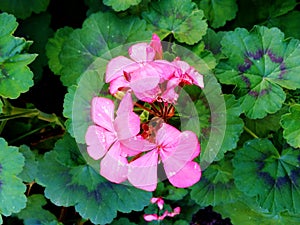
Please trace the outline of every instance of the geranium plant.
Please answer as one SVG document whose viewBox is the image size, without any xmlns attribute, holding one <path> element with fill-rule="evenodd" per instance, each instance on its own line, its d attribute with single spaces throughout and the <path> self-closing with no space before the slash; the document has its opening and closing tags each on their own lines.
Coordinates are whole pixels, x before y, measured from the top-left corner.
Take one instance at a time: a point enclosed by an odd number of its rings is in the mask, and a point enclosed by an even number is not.
<svg viewBox="0 0 300 225">
<path fill-rule="evenodd" d="M 125 0 L 87 0 L 79 2 L 48 0 L 36 1 L 0 0 L 0 224 L 66 224 L 111 224 L 115 225 L 154 224 L 174 224 L 178 225 L 197 224 L 300 224 L 300 79 L 299 2 L 295 0 L 282 1 L 228 0 L 221 1 L 199 0 Z"/>
</svg>

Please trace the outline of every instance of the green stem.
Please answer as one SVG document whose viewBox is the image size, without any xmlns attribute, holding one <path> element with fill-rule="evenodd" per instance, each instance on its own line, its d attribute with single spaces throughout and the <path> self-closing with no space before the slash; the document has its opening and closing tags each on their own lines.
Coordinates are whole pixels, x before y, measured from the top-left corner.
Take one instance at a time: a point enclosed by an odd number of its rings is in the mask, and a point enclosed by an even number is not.
<svg viewBox="0 0 300 225">
<path fill-rule="evenodd" d="M 248 128 L 245 126 L 244 125 L 244 130 L 251 135 L 251 136 L 255 138 L 259 138 L 257 135 Z"/>
</svg>

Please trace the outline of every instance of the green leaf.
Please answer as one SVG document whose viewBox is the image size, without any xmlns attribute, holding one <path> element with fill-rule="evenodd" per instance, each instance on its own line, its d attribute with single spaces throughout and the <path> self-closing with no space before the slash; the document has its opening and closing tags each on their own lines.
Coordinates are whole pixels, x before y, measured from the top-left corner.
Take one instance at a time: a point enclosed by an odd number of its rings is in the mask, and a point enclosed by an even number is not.
<svg viewBox="0 0 300 225">
<path fill-rule="evenodd" d="M 24 19 L 30 16 L 33 12 L 38 14 L 39 13 L 46 10 L 50 1 L 51 0 L 29 0 L 25 1 L 21 0 L 1 0 L 0 3 L 0 10 L 8 12 L 13 14 L 18 18 Z"/>
<path fill-rule="evenodd" d="M 269 28 L 257 26 L 249 33 L 246 29 L 240 28 L 235 29 L 235 31 L 227 33 L 222 40 L 222 51 L 228 58 L 221 61 L 216 70 L 217 76 L 222 83 L 236 85 L 239 89 L 239 98 L 242 107 L 246 115 L 250 118 L 256 119 L 265 117 L 269 113 L 275 113 L 280 109 L 286 97 L 282 88 L 295 89 L 300 87 L 300 81 L 297 74 L 300 72 L 298 68 L 298 62 L 300 58 L 300 47 L 299 40 L 294 39 L 284 40 L 284 34 L 276 28 Z"/>
<path fill-rule="evenodd" d="M 35 180 L 36 176 L 38 171 L 37 170 L 38 163 L 36 160 L 36 159 L 35 155 L 33 151 L 31 151 L 29 147 L 25 145 L 23 145 L 19 147 L 19 151 L 22 153 L 25 158 L 25 165 L 22 171 L 18 176 L 20 178 L 25 182 L 31 182 Z"/>
<path fill-rule="evenodd" d="M 1 99 L 0 100 L 0 115 L 3 111 L 3 103 Z"/>
<path fill-rule="evenodd" d="M 16 176 L 21 172 L 24 165 L 24 158 L 21 153 L 19 153 L 17 147 L 9 146 L 3 138 L 0 138 L 0 198 L 0 214 L 5 216 L 9 216 L 13 213 L 17 213 L 26 206 L 26 198 L 24 194 L 26 187 L 23 183 L 21 179 Z"/>
<path fill-rule="evenodd" d="M 226 106 L 226 127 L 225 134 L 221 148 L 218 153 L 216 159 L 217 160 L 223 159 L 224 153 L 237 147 L 237 143 L 241 134 L 243 131 L 244 124 L 242 119 L 239 117 L 242 112 L 242 108 L 240 106 L 239 102 L 235 99 L 234 95 L 224 95 Z"/>
<path fill-rule="evenodd" d="M 299 148 L 300 146 L 300 104 L 295 104 L 290 107 L 290 112 L 282 116 L 280 121 L 281 125 L 284 129 L 283 134 L 284 137 L 290 145 L 296 148 Z"/>
<path fill-rule="evenodd" d="M 33 40 L 33 44 L 30 48 L 30 53 L 38 53 L 37 57 L 31 65 L 31 68 L 34 74 L 35 81 L 41 80 L 43 73 L 43 67 L 47 65 L 48 61 L 45 52 L 45 46 L 47 42 L 49 37 L 53 35 L 53 30 L 50 28 L 51 16 L 49 13 L 42 13 L 37 15 L 33 15 L 29 18 L 20 22 L 20 25 L 16 33 L 21 36 L 25 37 L 31 40 Z"/>
<path fill-rule="evenodd" d="M 137 5 L 142 1 L 140 0 L 125 0 L 121 1 L 117 0 L 104 0 L 103 3 L 108 6 L 110 6 L 116 11 L 123 11 L 131 7 L 132 6 Z"/>
<path fill-rule="evenodd" d="M 39 168 L 38 183 L 45 187 L 45 196 L 51 200 L 55 204 L 59 206 L 75 206 L 75 210 L 85 219 L 90 219 L 92 223 L 99 224 L 103 224 L 110 223 L 117 215 L 117 211 L 128 213 L 133 210 L 138 211 L 142 210 L 147 204 L 148 206 L 151 197 L 151 193 L 140 190 L 130 186 L 119 184 L 114 184 L 106 180 L 102 177 L 91 167 L 76 160 L 70 163 L 70 157 L 73 153 L 59 155 L 56 145 L 56 150 L 46 153 L 43 159 L 39 164 Z M 65 151 L 70 151 L 66 141 L 65 146 Z M 66 161 L 71 166 L 66 166 Z M 62 142 L 58 145 L 62 148 Z"/>
<path fill-rule="evenodd" d="M 262 119 L 255 119 L 244 118 L 245 126 L 251 130 L 256 135 L 261 138 L 265 138 L 269 136 L 272 133 L 277 132 L 280 128 L 280 120 L 282 115 L 288 111 L 288 107 L 282 107 L 280 110 L 273 114 L 270 114 L 265 117 Z"/>
<path fill-rule="evenodd" d="M 197 43 L 205 35 L 207 28 L 207 22 L 203 19 L 204 15 L 203 11 L 198 9 L 197 8 L 196 4 L 189 0 L 175 1 L 177 0 L 162 0 L 158 2 L 152 2 L 150 6 L 150 10 L 142 14 L 143 18 L 150 24 L 150 29 L 155 31 L 162 39 L 171 34 L 173 34 L 176 40 L 186 43 L 191 45 Z"/>
<path fill-rule="evenodd" d="M 73 29 L 69 27 L 63 27 L 65 28 L 58 29 L 55 33 L 54 37 L 49 39 L 46 45 L 46 54 L 49 60 L 49 62 L 48 63 L 50 68 L 54 74 L 59 75 L 62 68 L 62 66 L 60 62 L 59 55 L 63 46 L 65 42 L 73 31 Z"/>
<path fill-rule="evenodd" d="M 255 197 L 259 206 L 267 210 L 271 213 L 278 213 L 286 210 L 291 213 L 295 214 L 300 212 L 300 171 L 299 166 L 300 162 L 300 152 L 294 149 L 290 148 L 285 149 L 280 153 L 268 139 L 254 139 L 245 143 L 243 148 L 237 151 L 233 160 L 235 184 L 244 194 L 251 197 Z"/>
<path fill-rule="evenodd" d="M 114 221 L 110 224 L 113 225 L 136 225 L 136 223 L 131 222 L 126 218 L 122 218 L 116 221 Z"/>
<path fill-rule="evenodd" d="M 277 224 L 275 225 L 300 224 L 300 219 L 299 215 L 290 215 L 286 213 L 270 214 L 266 212 L 262 209 L 258 207 L 252 206 L 248 206 L 247 203 L 240 201 L 232 203 L 219 205 L 213 208 L 214 210 L 222 215 L 222 217 L 229 217 L 232 223 L 232 224 L 253 225 L 257 224 L 264 225 L 272 225 Z"/>
<path fill-rule="evenodd" d="M 142 41 L 147 39 L 151 39 L 151 33 L 146 30 L 146 23 L 138 18 L 136 17 L 128 17 L 120 19 L 115 14 L 98 12 L 92 15 L 86 19 L 83 25 L 83 28 L 72 32 L 62 46 L 62 50 L 59 55 L 60 62 L 62 66 L 61 75 L 61 81 L 66 87 L 76 83 L 77 79 L 87 70 L 91 69 L 95 69 L 99 66 L 94 62 L 97 60 L 102 59 L 102 61 L 108 60 L 115 56 L 120 55 L 121 49 L 125 48 L 127 44 L 137 41 Z M 119 50 L 111 51 L 113 49 L 118 47 Z"/>
<path fill-rule="evenodd" d="M 200 182 L 191 187 L 192 191 L 191 192 L 191 198 L 198 204 L 203 207 L 209 205 L 215 206 L 224 203 L 234 202 L 238 199 L 241 194 L 241 192 L 235 187 L 234 180 L 232 172 L 233 172 L 233 167 L 229 159 L 223 160 L 216 163 L 211 164 L 203 173 Z"/>
<path fill-rule="evenodd" d="M 33 74 L 30 70 L 27 65 L 35 59 L 37 55 L 35 54 L 27 54 L 26 52 L 31 43 L 22 38 L 17 38 L 12 35 L 17 27 L 16 19 L 13 16 L 3 12 L 0 16 L 0 78 L 0 95 L 7 98 L 16 98 L 22 93 L 26 92 L 33 84 L 33 79 L 32 81 Z"/>
<path fill-rule="evenodd" d="M 32 225 L 33 223 L 32 224 L 33 220 L 35 223 L 33 224 L 46 224 L 56 220 L 56 217 L 51 213 L 47 210 L 43 209 L 42 207 L 47 204 L 47 202 L 43 195 L 39 194 L 35 194 L 28 197 L 27 202 L 26 208 L 21 211 L 17 215 L 18 218 L 23 220 L 25 225 Z"/>
<path fill-rule="evenodd" d="M 217 28 L 221 27 L 225 25 L 226 21 L 229 21 L 235 18 L 238 7 L 236 1 L 237 0 L 201 0 L 199 5 L 201 10 L 203 10 L 206 17 L 210 22 L 211 27 L 216 28 Z"/>
<path fill-rule="evenodd" d="M 300 12 L 298 11 L 293 11 L 289 13 L 275 18 L 271 18 L 267 21 L 266 26 L 271 27 L 277 27 L 284 32 L 286 37 L 293 37 L 299 39 L 300 39 L 300 34 L 299 25 L 298 21 L 300 21 Z"/>
<path fill-rule="evenodd" d="M 209 28 L 208 29 L 206 34 L 203 38 L 203 40 L 205 44 L 205 48 L 212 52 L 215 55 L 219 54 L 221 51 L 221 45 L 220 43 L 222 39 L 226 32 L 224 32 L 220 31 L 216 33 L 215 31 Z"/>
<path fill-rule="evenodd" d="M 69 88 L 69 93 L 65 96 L 64 107 L 64 112 L 66 117 L 69 118 L 68 129 L 77 142 L 84 144 L 85 142 L 85 134 L 88 126 L 92 124 L 92 121 L 90 117 L 90 109 L 91 105 L 90 103 L 93 97 L 97 96 L 100 94 L 104 84 L 103 80 L 104 76 L 106 61 L 104 61 L 99 57 L 82 76 L 77 85 Z"/>
</svg>

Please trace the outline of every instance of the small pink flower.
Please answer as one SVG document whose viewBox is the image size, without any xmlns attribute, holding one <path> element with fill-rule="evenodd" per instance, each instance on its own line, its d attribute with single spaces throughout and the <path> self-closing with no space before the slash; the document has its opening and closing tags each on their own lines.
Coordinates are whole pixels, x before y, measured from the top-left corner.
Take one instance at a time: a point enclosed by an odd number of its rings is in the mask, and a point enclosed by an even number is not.
<svg viewBox="0 0 300 225">
<path fill-rule="evenodd" d="M 106 70 L 106 82 L 111 84 L 109 88 L 111 94 L 115 94 L 122 89 L 132 89 L 136 96 L 138 98 L 143 101 L 152 102 L 156 100 L 156 97 L 160 92 L 158 84 L 167 77 L 170 77 L 173 73 L 175 69 L 171 62 L 163 60 L 155 60 L 155 58 L 162 57 L 162 50 L 158 36 L 153 35 L 153 39 L 150 44 L 145 43 L 141 43 L 133 45 L 129 48 L 128 52 L 131 59 L 121 56 L 112 59 L 108 64 Z"/>
<path fill-rule="evenodd" d="M 116 113 L 117 115 L 114 120 L 114 104 L 112 100 L 100 97 L 94 97 L 92 101 L 91 114 L 92 119 L 95 124 L 88 127 L 85 138 L 88 146 L 87 149 L 88 153 L 93 159 L 98 160 L 102 157 L 101 163 L 100 174 L 109 180 L 116 183 L 120 183 L 126 180 L 127 176 L 127 161 L 126 156 L 133 152 L 135 154 L 140 153 L 128 148 L 126 143 L 131 139 L 135 139 L 140 130 L 140 119 L 133 111 L 133 105 L 130 93 L 127 93 L 123 98 Z"/>
<path fill-rule="evenodd" d="M 162 210 L 163 208 L 164 202 L 163 198 L 159 197 L 155 198 L 157 197 L 153 197 L 153 199 L 152 197 L 150 201 L 152 204 L 156 203 L 159 209 Z"/>
<path fill-rule="evenodd" d="M 197 136 L 193 132 L 189 131 L 181 132 L 172 126 L 165 123 L 163 123 L 157 132 L 154 142 L 150 151 L 140 157 L 129 163 L 128 168 L 128 181 L 134 186 L 141 189 L 149 191 L 153 191 L 156 189 L 157 181 L 157 170 L 158 164 L 162 162 L 166 175 L 173 186 L 181 188 L 185 188 L 191 186 L 197 182 L 198 182 L 201 176 L 201 172 L 199 164 L 191 161 L 200 154 L 200 147 Z"/>
</svg>

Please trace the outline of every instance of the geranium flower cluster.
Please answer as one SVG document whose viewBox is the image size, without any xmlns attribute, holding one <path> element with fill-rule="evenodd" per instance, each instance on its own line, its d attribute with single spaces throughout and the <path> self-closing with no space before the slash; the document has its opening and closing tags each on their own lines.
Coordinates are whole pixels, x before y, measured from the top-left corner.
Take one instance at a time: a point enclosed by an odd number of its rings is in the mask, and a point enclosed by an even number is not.
<svg viewBox="0 0 300 225">
<path fill-rule="evenodd" d="M 115 113 L 115 104 L 111 99 L 100 97 L 94 97 L 91 103 L 91 117 L 94 124 L 88 127 L 86 134 L 87 152 L 95 160 L 101 159 L 100 166 L 100 174 L 111 182 L 120 183 L 127 181 L 136 187 L 150 192 L 156 189 L 160 163 L 163 167 L 165 175 L 173 186 L 183 188 L 188 187 L 198 182 L 201 176 L 201 170 L 199 164 L 193 161 L 200 153 L 200 146 L 197 136 L 191 131 L 181 131 L 167 123 L 175 114 L 175 107 L 179 94 L 177 88 L 186 85 L 196 85 L 203 89 L 203 77 L 191 66 L 178 58 L 171 62 L 163 59 L 163 52 L 161 42 L 158 36 L 154 34 L 150 43 L 139 43 L 131 46 L 128 51 L 130 58 L 119 56 L 111 60 L 107 66 L 105 79 L 109 86 L 109 90 L 112 95 L 121 99 Z M 146 111 L 149 115 L 148 120 L 141 122 L 139 113 Z M 133 95 L 137 100 L 133 102 Z"/>
</svg>

